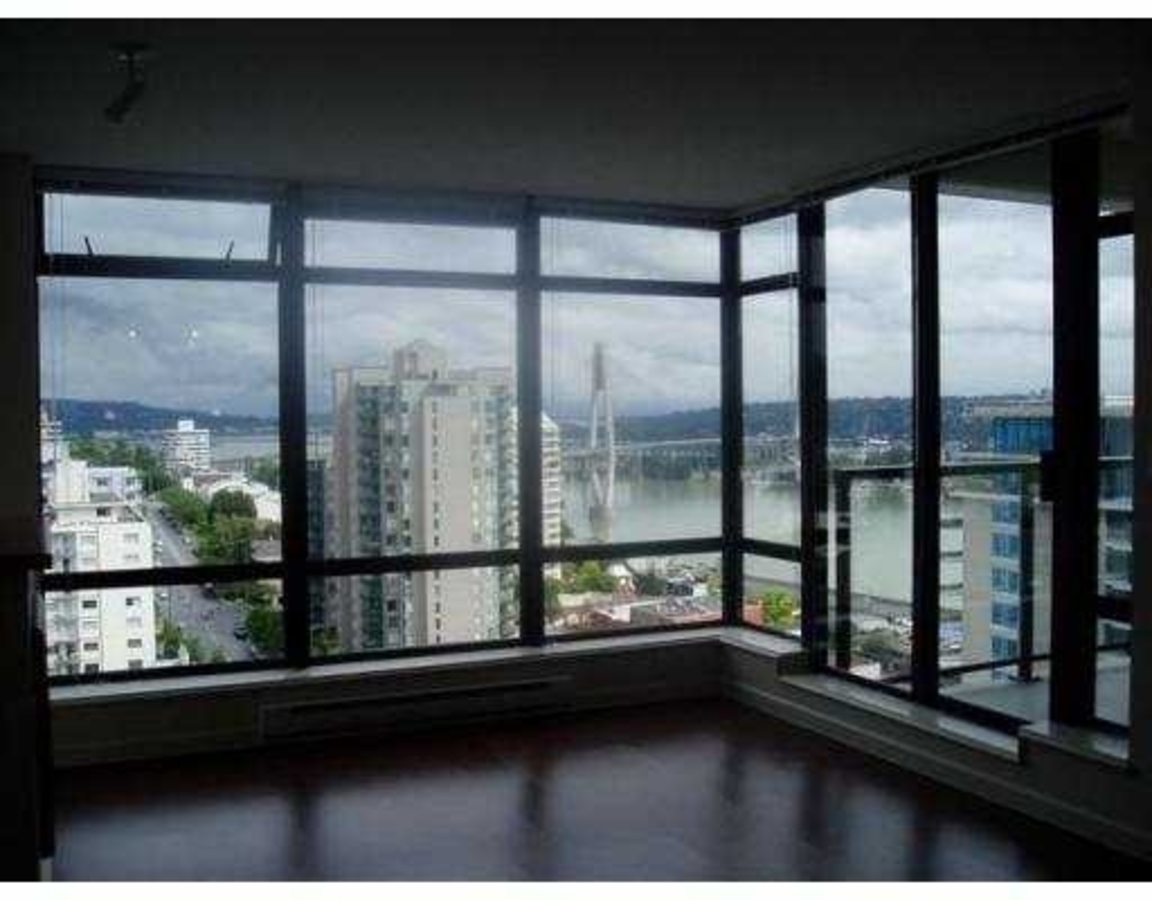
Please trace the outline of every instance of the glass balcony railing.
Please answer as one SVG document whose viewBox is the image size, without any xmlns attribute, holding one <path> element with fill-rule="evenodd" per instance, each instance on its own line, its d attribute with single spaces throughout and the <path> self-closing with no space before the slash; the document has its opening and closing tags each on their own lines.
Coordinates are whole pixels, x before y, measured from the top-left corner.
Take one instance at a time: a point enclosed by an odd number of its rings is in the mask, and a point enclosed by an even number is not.
<svg viewBox="0 0 1152 900">
<path fill-rule="evenodd" d="M 939 677 L 941 693 L 1024 720 L 1043 717 L 1047 699 L 1051 595 L 1049 571 L 1052 512 L 1042 488 L 1042 465 L 1037 459 L 991 459 L 943 464 L 941 468 Z M 899 492 L 906 511 L 911 512 L 912 465 L 844 467 L 832 472 L 831 592 L 829 615 L 830 664 L 836 669 L 903 689 L 910 687 L 913 619 L 911 590 L 878 595 L 870 587 L 878 550 L 865 532 L 871 527 L 862 502 L 877 491 Z M 1101 503 L 1101 588 L 1096 600 L 1100 624 L 1098 691 L 1107 700 L 1127 655 L 1126 625 L 1131 615 L 1131 597 L 1125 574 L 1103 565 L 1131 542 L 1129 533 L 1108 520 L 1117 497 Z M 1103 474 L 1131 465 L 1129 458 L 1104 457 L 1099 461 Z M 1110 546 L 1114 536 L 1124 538 L 1116 547 Z"/>
</svg>

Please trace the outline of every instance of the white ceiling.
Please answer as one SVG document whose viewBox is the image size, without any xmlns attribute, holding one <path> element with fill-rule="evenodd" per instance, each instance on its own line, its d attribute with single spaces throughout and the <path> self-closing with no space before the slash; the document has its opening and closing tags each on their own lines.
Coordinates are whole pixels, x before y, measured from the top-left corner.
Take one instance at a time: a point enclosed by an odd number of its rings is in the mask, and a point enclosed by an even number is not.
<svg viewBox="0 0 1152 900">
<path fill-rule="evenodd" d="M 985 136 L 1055 110 L 1129 90 L 1136 43 L 1147 33 L 1143 23 L 837 23 L 772 21 L 752 23 L 205 23 L 5 23 L 0 34 L 0 150 L 29 152 L 44 163 L 285 178 L 406 188 L 500 191 L 722 207 L 785 197 L 891 158 Z M 101 112 L 124 84 L 108 45 L 123 39 L 143 39 L 154 48 L 145 96 L 123 126 L 106 123 Z"/>
</svg>

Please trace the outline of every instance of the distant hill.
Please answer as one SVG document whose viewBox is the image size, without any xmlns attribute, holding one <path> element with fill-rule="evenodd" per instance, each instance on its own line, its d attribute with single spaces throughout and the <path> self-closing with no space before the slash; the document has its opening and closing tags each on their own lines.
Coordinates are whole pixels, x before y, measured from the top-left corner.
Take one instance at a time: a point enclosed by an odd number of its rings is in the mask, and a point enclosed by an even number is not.
<svg viewBox="0 0 1152 900">
<path fill-rule="evenodd" d="M 161 408 L 128 401 L 95 401 L 60 399 L 48 402 L 68 434 L 85 435 L 98 431 L 155 431 L 172 428 L 178 418 L 191 418 L 217 432 L 251 432 L 276 429 L 276 418 L 254 416 L 216 415 L 203 410 Z M 911 440 L 911 401 L 907 398 L 842 398 L 829 401 L 829 438 L 835 440 L 863 437 L 893 440 Z M 720 430 L 720 410 L 715 407 L 640 416 L 617 416 L 616 424 L 617 439 L 624 442 L 657 441 L 718 437 Z M 971 416 L 969 410 L 977 404 L 1025 399 L 1019 395 L 942 398 L 943 431 L 946 439 L 974 447 L 985 446 L 988 438 L 988 421 Z M 745 432 L 750 435 L 786 436 L 796 433 L 796 405 L 788 402 L 764 402 L 745 405 Z M 587 432 L 585 423 L 565 421 L 562 427 L 567 438 L 579 440 Z M 310 416 L 309 427 L 324 430 L 330 426 L 329 415 Z"/>
<path fill-rule="evenodd" d="M 883 397 L 879 398 L 838 398 L 829 401 L 829 438 L 835 440 L 863 437 L 892 440 L 910 440 L 912 435 L 912 409 L 910 398 Z M 617 417 L 616 430 L 618 439 L 624 441 L 654 441 L 719 436 L 721 411 L 716 407 L 653 415 Z M 959 441 L 970 447 L 984 446 L 988 439 L 989 421 L 970 415 L 971 408 L 984 403 L 1028 399 L 1019 395 L 942 398 L 943 433 L 947 441 Z M 792 402 L 754 402 L 745 406 L 745 433 L 785 437 L 796 432 L 797 407 Z M 564 430 L 579 433 L 587 429 L 580 425 Z"/>
<path fill-rule="evenodd" d="M 155 431 L 173 428 L 178 418 L 194 418 L 198 425 L 222 432 L 250 432 L 276 428 L 276 419 L 256 416 L 218 415 L 202 410 L 160 408 L 129 401 L 93 401 L 63 398 L 45 400 L 44 404 L 61 423 L 66 434 L 73 435 L 89 435 L 98 431 Z"/>
</svg>

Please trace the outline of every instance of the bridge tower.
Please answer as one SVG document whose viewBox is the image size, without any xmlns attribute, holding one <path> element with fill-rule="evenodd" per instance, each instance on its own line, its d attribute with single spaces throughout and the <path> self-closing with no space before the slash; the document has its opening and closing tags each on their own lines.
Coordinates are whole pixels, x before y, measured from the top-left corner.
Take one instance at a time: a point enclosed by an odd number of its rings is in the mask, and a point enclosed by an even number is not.
<svg viewBox="0 0 1152 900">
<path fill-rule="evenodd" d="M 589 431 L 589 447 L 592 458 L 592 495 L 589 505 L 589 523 L 595 541 L 606 543 L 611 541 L 613 511 L 616 452 L 612 406 L 608 386 L 606 358 L 603 342 L 596 342 L 593 348 L 592 361 L 591 405 Z"/>
</svg>

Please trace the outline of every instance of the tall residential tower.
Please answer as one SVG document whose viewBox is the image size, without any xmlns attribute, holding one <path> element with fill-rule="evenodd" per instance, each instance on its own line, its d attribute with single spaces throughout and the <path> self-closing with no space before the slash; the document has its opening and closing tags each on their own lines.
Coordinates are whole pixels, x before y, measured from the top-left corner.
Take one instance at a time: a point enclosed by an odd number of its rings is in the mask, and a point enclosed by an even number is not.
<svg viewBox="0 0 1152 900">
<path fill-rule="evenodd" d="M 333 446 L 324 482 L 324 552 L 330 558 L 471 551 L 515 546 L 518 538 L 517 427 L 513 373 L 507 368 L 450 369 L 445 351 L 422 340 L 396 349 L 389 366 L 337 369 L 333 374 Z M 344 652 L 497 639 L 516 633 L 516 569 L 461 568 L 412 573 L 330 579 L 323 598 L 324 611 L 313 620 L 324 633 L 327 645 Z M 559 534 L 559 440 L 554 423 L 544 422 L 544 450 L 557 458 L 545 461 L 545 530 Z"/>
</svg>

